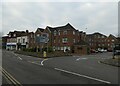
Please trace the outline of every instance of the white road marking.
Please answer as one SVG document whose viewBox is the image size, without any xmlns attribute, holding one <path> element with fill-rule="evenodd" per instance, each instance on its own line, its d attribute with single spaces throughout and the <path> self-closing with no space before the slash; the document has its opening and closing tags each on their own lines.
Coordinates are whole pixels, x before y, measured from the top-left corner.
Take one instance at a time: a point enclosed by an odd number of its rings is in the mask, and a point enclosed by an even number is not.
<svg viewBox="0 0 120 86">
<path fill-rule="evenodd" d="M 21 60 L 23 59 L 17 55 L 18 54 L 12 53 Z"/>
<path fill-rule="evenodd" d="M 39 65 L 42 65 L 40 64 L 35 62 L 27 61 L 27 62 Z"/>
<path fill-rule="evenodd" d="M 99 79 L 95 78 L 89 76 L 83 75 L 76 73 L 65 70 L 57 68 L 53 68 L 56 70 L 68 73 L 82 77 L 83 77 L 94 80 L 105 83 L 110 84 L 111 82 Z"/>
<path fill-rule="evenodd" d="M 79 58 L 75 60 L 78 61 L 81 59 L 82 60 L 86 60 L 88 58 Z"/>
<path fill-rule="evenodd" d="M 43 62 L 49 59 L 45 59 L 41 61 L 41 65 L 44 65 Z"/>
<path fill-rule="evenodd" d="M 81 57 L 79 56 L 72 56 L 75 57 Z"/>
<path fill-rule="evenodd" d="M 22 60 L 22 58 L 18 56 L 19 59 Z"/>
</svg>

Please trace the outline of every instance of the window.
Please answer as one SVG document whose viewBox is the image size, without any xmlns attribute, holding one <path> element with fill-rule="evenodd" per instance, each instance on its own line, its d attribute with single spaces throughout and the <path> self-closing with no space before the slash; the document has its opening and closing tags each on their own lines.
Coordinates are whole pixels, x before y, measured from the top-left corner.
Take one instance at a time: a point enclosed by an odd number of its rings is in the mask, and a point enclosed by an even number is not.
<svg viewBox="0 0 120 86">
<path fill-rule="evenodd" d="M 114 42 L 114 39 L 111 41 Z"/>
<path fill-rule="evenodd" d="M 79 33 L 78 31 L 78 35 L 79 37 Z"/>
<path fill-rule="evenodd" d="M 41 36 L 39 35 L 41 34 L 37 34 L 37 37 Z"/>
<path fill-rule="evenodd" d="M 18 43 L 20 43 L 20 39 L 18 39 Z"/>
<path fill-rule="evenodd" d="M 14 37 L 16 37 L 16 34 L 14 34 Z"/>
<path fill-rule="evenodd" d="M 55 29 L 54 34 L 55 37 L 57 33 Z"/>
<path fill-rule="evenodd" d="M 56 42 L 54 39 L 54 44 Z"/>
<path fill-rule="evenodd" d="M 62 41 L 63 43 L 67 43 L 68 42 L 68 38 L 63 38 Z"/>
<path fill-rule="evenodd" d="M 91 41 L 91 39 L 88 40 Z"/>
<path fill-rule="evenodd" d="M 101 37 L 104 38 L 104 36 Z"/>
<path fill-rule="evenodd" d="M 96 36 L 95 34 L 94 38 L 98 37 Z"/>
<path fill-rule="evenodd" d="M 61 49 L 62 50 L 64 50 L 62 46 Z"/>
<path fill-rule="evenodd" d="M 60 29 L 58 32 L 59 36 L 60 34 Z"/>
<path fill-rule="evenodd" d="M 60 47 L 58 47 L 58 50 L 60 50 Z"/>
<path fill-rule="evenodd" d="M 100 38 L 99 34 L 98 37 L 99 38 Z"/>
<path fill-rule="evenodd" d="M 66 29 L 63 33 L 65 36 L 67 34 L 67 30 Z"/>
<path fill-rule="evenodd" d="M 11 35 L 8 36 L 11 37 Z"/>
<path fill-rule="evenodd" d="M 73 39 L 73 43 L 75 43 L 75 39 Z"/>
<path fill-rule="evenodd" d="M 60 44 L 60 39 L 59 42 Z"/>
<path fill-rule="evenodd" d="M 25 43 L 25 39 L 23 39 L 23 43 Z"/>
<path fill-rule="evenodd" d="M 73 31 L 73 35 L 75 35 L 75 31 Z"/>
<path fill-rule="evenodd" d="M 31 38 L 33 38 L 33 35 L 31 33 Z"/>
</svg>

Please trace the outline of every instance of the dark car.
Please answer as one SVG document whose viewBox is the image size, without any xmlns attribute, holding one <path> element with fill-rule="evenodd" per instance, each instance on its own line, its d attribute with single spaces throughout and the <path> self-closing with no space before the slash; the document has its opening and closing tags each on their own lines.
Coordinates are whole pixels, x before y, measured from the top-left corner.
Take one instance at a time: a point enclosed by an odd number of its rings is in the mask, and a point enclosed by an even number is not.
<svg viewBox="0 0 120 86">
<path fill-rule="evenodd" d="M 114 48 L 113 49 L 113 56 L 120 55 L 120 44 L 115 44 Z"/>
</svg>

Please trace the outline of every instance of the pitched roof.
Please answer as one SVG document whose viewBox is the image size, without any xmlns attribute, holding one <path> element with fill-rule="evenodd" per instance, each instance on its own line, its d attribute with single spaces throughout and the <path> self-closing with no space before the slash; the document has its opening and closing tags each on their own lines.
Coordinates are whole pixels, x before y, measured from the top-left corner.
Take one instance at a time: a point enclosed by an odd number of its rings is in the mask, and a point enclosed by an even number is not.
<svg viewBox="0 0 120 86">
<path fill-rule="evenodd" d="M 9 34 L 12 36 L 8 38 L 14 37 L 13 38 L 15 37 L 12 35 L 16 34 L 15 38 L 16 37 L 18 37 L 26 34 L 26 32 L 24 31 L 16 31 L 12 32 L 8 32 L 10 33 L 6 35 L 10 35 Z"/>
<path fill-rule="evenodd" d="M 42 32 L 45 30 L 42 28 L 37 28 Z"/>
<path fill-rule="evenodd" d="M 116 39 L 117 38 L 113 35 L 111 34 L 107 37 L 111 37 Z"/>
<path fill-rule="evenodd" d="M 76 30 L 72 25 L 68 23 L 69 24 L 64 25 L 66 26 L 53 27 L 47 26 L 48 29 L 49 27 L 50 31 L 58 30 L 62 30 L 71 29 Z"/>
<path fill-rule="evenodd" d="M 107 37 L 107 36 L 98 32 L 96 32 L 92 34 L 88 34 L 85 36 L 89 37 L 95 35 L 99 35 Z"/>
</svg>

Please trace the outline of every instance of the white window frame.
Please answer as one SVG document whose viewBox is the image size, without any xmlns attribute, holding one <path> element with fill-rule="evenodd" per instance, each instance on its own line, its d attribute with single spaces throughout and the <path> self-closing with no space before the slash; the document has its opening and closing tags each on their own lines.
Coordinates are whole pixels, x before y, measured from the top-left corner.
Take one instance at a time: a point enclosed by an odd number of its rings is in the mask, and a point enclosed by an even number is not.
<svg viewBox="0 0 120 86">
<path fill-rule="evenodd" d="M 57 35 L 57 31 L 55 30 L 54 32 L 54 36 L 56 36 Z"/>
<path fill-rule="evenodd" d="M 67 38 L 62 38 L 62 43 L 67 43 L 68 42 L 68 38 L 66 37 Z"/>
<path fill-rule="evenodd" d="M 75 41 L 77 40 L 73 39 L 73 43 L 77 42 Z"/>
<path fill-rule="evenodd" d="M 73 35 L 75 35 L 75 31 L 73 31 Z"/>
</svg>

